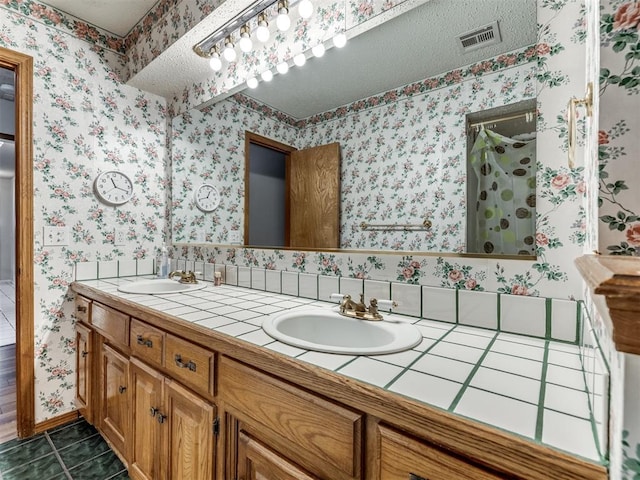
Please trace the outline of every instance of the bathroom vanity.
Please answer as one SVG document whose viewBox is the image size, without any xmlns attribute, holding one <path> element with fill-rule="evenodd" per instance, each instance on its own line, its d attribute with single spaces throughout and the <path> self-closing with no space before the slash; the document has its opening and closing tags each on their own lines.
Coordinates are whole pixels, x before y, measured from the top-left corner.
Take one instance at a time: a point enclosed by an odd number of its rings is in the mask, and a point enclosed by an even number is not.
<svg viewBox="0 0 640 480">
<path fill-rule="evenodd" d="M 164 312 L 184 294 L 156 299 L 151 306 L 139 296 L 119 294 L 109 282 L 75 282 L 71 289 L 76 293 L 77 341 L 77 405 L 83 416 L 97 427 L 128 467 L 132 479 L 291 479 L 372 480 L 403 479 L 458 480 L 463 479 L 602 480 L 607 478 L 606 467 L 526 438 L 281 353 Z M 224 286 L 238 296 L 236 305 L 242 307 L 242 293 L 251 290 Z M 212 295 L 213 287 L 191 293 L 194 304 L 197 295 Z"/>
</svg>

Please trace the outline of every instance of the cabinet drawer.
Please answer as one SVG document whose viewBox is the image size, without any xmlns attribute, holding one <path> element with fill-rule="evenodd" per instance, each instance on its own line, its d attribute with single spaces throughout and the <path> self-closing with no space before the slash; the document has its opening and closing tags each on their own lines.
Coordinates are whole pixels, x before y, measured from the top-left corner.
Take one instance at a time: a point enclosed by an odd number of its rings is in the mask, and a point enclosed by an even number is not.
<svg viewBox="0 0 640 480">
<path fill-rule="evenodd" d="M 122 313 L 100 304 L 94 303 L 91 310 L 91 323 L 101 335 L 118 345 L 125 346 L 129 346 L 129 327 L 130 317 Z"/>
<path fill-rule="evenodd" d="M 91 301 L 81 296 L 77 295 L 75 301 L 75 315 L 78 321 L 88 324 L 90 321 L 91 305 Z"/>
<path fill-rule="evenodd" d="M 205 395 L 213 396 L 214 353 L 203 348 L 167 333 L 165 341 L 165 367 L 171 376 Z"/>
<path fill-rule="evenodd" d="M 164 348 L 165 338 L 165 333 L 158 329 L 136 319 L 132 319 L 130 329 L 130 340 L 131 354 L 136 356 L 158 366 L 162 366 L 162 356 Z"/>
<path fill-rule="evenodd" d="M 331 402 L 225 357 L 220 360 L 219 388 L 224 396 L 226 405 L 247 429 L 260 436 L 261 441 L 271 446 L 309 471 L 324 477 L 335 479 L 361 479 L 362 414 Z"/>
<path fill-rule="evenodd" d="M 446 452 L 432 445 L 423 442 L 386 427 L 378 426 L 380 469 L 378 479 L 391 480 L 418 480 L 422 479 L 435 480 L 499 480 L 507 478 L 485 470 L 462 459 Z"/>
</svg>

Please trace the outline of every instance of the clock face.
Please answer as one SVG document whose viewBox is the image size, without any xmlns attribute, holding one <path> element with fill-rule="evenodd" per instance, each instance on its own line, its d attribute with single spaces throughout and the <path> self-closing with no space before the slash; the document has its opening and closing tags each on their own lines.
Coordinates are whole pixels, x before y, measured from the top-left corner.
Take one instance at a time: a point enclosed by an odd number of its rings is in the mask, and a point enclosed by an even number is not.
<svg viewBox="0 0 640 480">
<path fill-rule="evenodd" d="M 98 199 L 104 203 L 111 205 L 120 205 L 125 203 L 130 200 L 133 194 L 133 182 L 125 173 L 117 171 L 107 171 L 98 175 L 94 182 L 94 191 Z"/>
<path fill-rule="evenodd" d="M 197 207 L 204 212 L 210 212 L 216 209 L 220 202 L 220 195 L 216 187 L 210 184 L 201 184 L 196 190 L 194 196 L 194 200 Z"/>
</svg>

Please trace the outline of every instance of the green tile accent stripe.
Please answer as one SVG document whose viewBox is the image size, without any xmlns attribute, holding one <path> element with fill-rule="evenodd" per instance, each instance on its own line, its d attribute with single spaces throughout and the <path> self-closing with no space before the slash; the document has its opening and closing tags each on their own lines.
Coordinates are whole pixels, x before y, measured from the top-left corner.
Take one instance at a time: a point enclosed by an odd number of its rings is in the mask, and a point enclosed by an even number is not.
<svg viewBox="0 0 640 480">
<path fill-rule="evenodd" d="M 456 324 L 459 324 L 460 323 L 459 316 L 459 289 L 455 289 L 455 320 Z"/>
<path fill-rule="evenodd" d="M 452 412 L 454 411 L 465 392 L 476 373 L 484 361 L 485 357 L 487 356 L 496 340 L 499 334 L 497 331 L 485 349 L 485 350 L 479 359 L 476 363 L 463 384 L 461 388 L 458 392 L 456 396 L 453 400 L 448 410 Z"/>
<path fill-rule="evenodd" d="M 549 340 L 545 341 L 543 362 L 540 383 L 540 388 L 538 404 L 538 409 L 535 436 L 536 441 L 541 442 L 543 429 L 544 409 L 544 405 L 546 390 L 546 381 L 548 365 L 549 349 Z"/>
<path fill-rule="evenodd" d="M 583 324 L 584 318 L 582 314 L 583 304 L 582 300 L 577 302 L 576 311 L 576 344 L 581 345 L 582 340 Z"/>
<path fill-rule="evenodd" d="M 500 331 L 501 329 L 501 294 L 498 293 L 496 296 L 497 296 L 496 305 L 497 307 L 496 311 L 497 317 L 497 330 Z"/>
<path fill-rule="evenodd" d="M 545 337 L 547 339 L 552 339 L 552 302 L 551 298 L 546 298 L 545 301 L 546 320 Z"/>
</svg>

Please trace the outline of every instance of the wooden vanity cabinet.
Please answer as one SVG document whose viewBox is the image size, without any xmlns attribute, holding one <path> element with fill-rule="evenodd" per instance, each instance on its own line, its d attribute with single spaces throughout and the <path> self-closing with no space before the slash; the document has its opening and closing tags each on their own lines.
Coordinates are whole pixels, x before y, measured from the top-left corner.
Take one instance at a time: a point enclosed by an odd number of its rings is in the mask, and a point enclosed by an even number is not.
<svg viewBox="0 0 640 480">
<path fill-rule="evenodd" d="M 99 425 L 103 433 L 111 443 L 114 448 L 122 455 L 126 455 L 126 444 L 129 434 L 129 417 L 128 413 L 129 399 L 129 359 L 123 355 L 109 345 L 105 343 L 101 345 L 101 364 L 99 382 L 101 413 Z"/>
<path fill-rule="evenodd" d="M 215 447 L 214 424 L 216 416 L 215 406 L 139 360 L 132 358 L 130 371 L 131 397 L 130 419 L 131 427 L 131 446 L 129 452 L 129 475 L 132 479 L 149 480 L 212 480 L 214 475 L 215 457 Z"/>
<path fill-rule="evenodd" d="M 375 452 L 372 452 L 375 459 L 375 471 L 370 480 L 504 480 L 512 477 L 506 477 L 490 472 L 470 463 L 466 460 L 446 452 L 433 445 L 400 432 L 392 428 L 378 425 L 374 434 L 376 438 Z"/>
<path fill-rule="evenodd" d="M 93 331 L 81 323 L 76 323 L 76 391 L 75 404 L 79 412 L 89 423 L 93 423 L 93 411 L 92 406 L 93 402 L 92 393 L 93 376 L 92 374 L 94 353 L 93 342 Z"/>
</svg>

